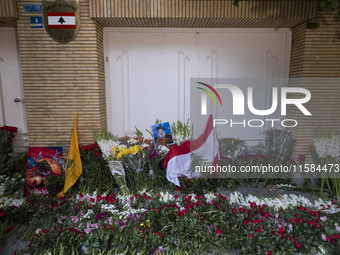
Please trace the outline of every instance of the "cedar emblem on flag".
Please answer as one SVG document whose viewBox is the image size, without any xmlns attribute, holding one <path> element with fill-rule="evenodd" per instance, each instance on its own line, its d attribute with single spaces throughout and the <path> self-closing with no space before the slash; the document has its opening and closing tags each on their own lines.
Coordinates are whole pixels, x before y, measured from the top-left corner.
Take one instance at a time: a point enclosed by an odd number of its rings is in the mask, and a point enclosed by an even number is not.
<svg viewBox="0 0 340 255">
<path fill-rule="evenodd" d="M 58 197 L 62 197 L 67 191 L 75 183 L 82 173 L 82 167 L 79 149 L 77 133 L 77 128 L 76 130 L 77 122 L 77 118 L 78 114 L 77 113 L 75 117 L 74 124 L 71 139 L 66 167 L 65 174 L 65 181 L 63 190 L 58 194 L 57 195 Z"/>
<path fill-rule="evenodd" d="M 61 43 L 67 43 L 74 39 L 78 33 L 80 28 L 79 5 L 79 0 L 69 1 L 61 0 L 57 0 L 53 2 L 43 0 L 43 20 L 45 29 L 51 38 Z"/>
<path fill-rule="evenodd" d="M 48 28 L 53 29 L 63 29 L 61 28 L 70 29 L 74 29 L 76 28 L 75 13 L 59 12 L 49 12 L 48 15 Z"/>
</svg>

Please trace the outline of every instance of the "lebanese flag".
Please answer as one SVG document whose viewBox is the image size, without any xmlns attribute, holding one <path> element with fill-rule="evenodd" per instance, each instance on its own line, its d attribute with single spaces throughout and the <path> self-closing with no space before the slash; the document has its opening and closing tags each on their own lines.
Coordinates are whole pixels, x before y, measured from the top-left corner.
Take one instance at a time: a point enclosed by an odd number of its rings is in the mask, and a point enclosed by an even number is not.
<svg viewBox="0 0 340 255">
<path fill-rule="evenodd" d="M 186 141 L 179 146 L 175 144 L 173 145 L 164 160 L 163 165 L 166 170 L 166 176 L 168 180 L 178 186 L 180 185 L 178 178 L 183 175 L 187 176 L 188 178 L 192 178 L 195 173 L 191 173 L 190 169 L 191 167 L 191 153 L 201 156 L 203 160 L 214 166 L 218 164 L 220 157 L 220 151 L 219 146 L 213 126 L 213 119 L 211 114 L 208 120 L 204 131 L 198 139 L 194 141 Z"/>
<path fill-rule="evenodd" d="M 76 27 L 75 17 L 75 13 L 73 12 L 49 12 L 48 15 L 48 28 L 53 29 L 75 29 Z"/>
</svg>

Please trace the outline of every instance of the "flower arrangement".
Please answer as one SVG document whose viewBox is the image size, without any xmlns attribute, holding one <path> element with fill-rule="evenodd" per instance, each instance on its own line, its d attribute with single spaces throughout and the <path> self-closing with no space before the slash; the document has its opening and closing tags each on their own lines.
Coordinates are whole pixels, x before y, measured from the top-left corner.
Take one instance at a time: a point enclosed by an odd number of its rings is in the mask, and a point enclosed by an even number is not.
<svg viewBox="0 0 340 255">
<path fill-rule="evenodd" d="M 12 133 L 17 133 L 18 129 L 17 127 L 9 126 L 2 126 L 1 128 L 0 126 L 0 130 L 6 130 Z"/>
<path fill-rule="evenodd" d="M 340 165 L 340 136 L 333 134 L 328 131 L 323 130 L 319 128 L 315 132 L 315 136 L 311 150 L 314 159 L 316 164 L 320 165 L 325 171 L 318 171 L 321 172 L 321 193 L 325 184 L 326 184 L 328 188 L 331 192 L 335 192 L 338 198 L 340 198 L 340 186 L 339 171 L 335 170 L 331 171 L 330 169 L 330 165 Z"/>
<path fill-rule="evenodd" d="M 154 188 L 160 185 L 166 184 L 165 173 L 161 164 L 162 159 L 165 157 L 169 150 L 168 146 L 158 145 L 156 148 L 153 140 L 147 139 L 141 136 L 135 137 L 126 136 L 119 138 L 107 132 L 103 132 L 101 133 L 95 132 L 95 137 L 100 148 L 114 178 L 122 193 L 126 195 L 129 194 L 129 189 L 133 189 L 135 191 L 145 188 Z M 137 129 L 137 134 L 142 135 L 142 133 Z"/>
<path fill-rule="evenodd" d="M 191 139 L 193 134 L 193 127 L 190 123 L 190 121 L 188 118 L 187 122 L 183 122 L 179 120 L 177 122 L 173 122 L 171 125 L 171 128 L 173 140 L 175 144 L 179 145 L 185 141 Z"/>
<path fill-rule="evenodd" d="M 222 156 L 230 158 L 232 160 L 234 160 L 239 156 L 243 155 L 245 153 L 243 153 L 246 147 L 245 148 L 245 143 L 243 140 L 231 138 L 226 138 L 218 140 L 222 155 Z"/>
<path fill-rule="evenodd" d="M 154 146 L 153 141 L 139 137 L 134 138 L 127 136 L 120 138 L 113 135 L 108 132 L 103 132 L 101 133 L 95 132 L 95 136 L 98 144 L 103 153 L 104 157 L 108 162 L 109 167 L 112 174 L 122 193 L 126 195 L 129 194 L 129 189 L 127 188 L 126 177 L 126 170 L 127 168 L 131 170 L 136 173 L 141 172 L 147 164 L 149 159 L 147 154 L 145 153 L 144 149 L 150 146 Z"/>
<path fill-rule="evenodd" d="M 13 140 L 18 129 L 16 127 L 6 126 L 2 126 L 4 127 L 0 127 L 0 175 L 9 175 L 13 172 L 17 172 L 22 170 L 25 165 L 26 161 L 26 153 L 22 153 L 14 157 L 13 158 L 12 151 L 13 153 L 13 148 L 12 146 Z"/>
<path fill-rule="evenodd" d="M 54 200 L 44 197 L 43 206 L 39 210 L 39 218 L 44 213 L 51 220 L 47 222 L 35 217 L 34 212 L 39 206 L 31 200 L 31 211 L 27 209 L 26 202 L 19 208 L 4 207 L 5 217 L 8 221 L 3 228 L 3 233 L 14 228 L 20 232 L 19 226 L 13 224 L 10 217 L 25 209 L 26 220 L 30 220 L 33 238 L 30 245 L 23 252 L 44 254 L 45 251 L 63 252 L 107 254 L 129 254 L 138 253 L 153 254 L 161 251 L 165 254 L 173 254 L 173 252 L 206 253 L 226 253 L 234 249 L 241 254 L 275 254 L 279 253 L 300 254 L 323 254 L 322 252 L 336 253 L 340 242 L 340 227 L 337 223 L 340 209 L 333 201 L 317 200 L 313 202 L 301 196 L 290 195 L 274 198 L 263 198 L 251 195 L 245 196 L 236 191 L 227 196 L 221 194 L 205 193 L 201 195 L 189 194 L 179 196 L 168 192 L 151 193 L 146 191 L 142 191 L 131 196 L 115 195 L 81 194 Z"/>
<path fill-rule="evenodd" d="M 114 152 L 118 161 L 119 159 L 123 164 L 136 172 L 138 172 L 142 171 L 144 166 L 146 162 L 146 155 L 144 152 L 143 147 L 142 147 L 138 145 L 134 145 L 134 146 L 128 148 L 124 147 L 120 149 L 119 147 L 115 147 L 112 149 Z"/>
<path fill-rule="evenodd" d="M 101 150 L 99 147 L 97 142 L 93 142 L 95 143 L 84 146 L 80 145 L 79 148 L 83 169 L 82 175 L 77 182 L 74 188 L 81 192 L 92 192 L 96 191 L 101 193 L 108 192 L 113 192 L 116 187 L 115 185 L 114 179 L 109 170 L 107 165 L 107 161 L 105 160 Z"/>
<path fill-rule="evenodd" d="M 182 193 L 173 192 L 173 188 L 159 192 L 160 183 L 165 180 L 165 172 L 159 164 L 167 152 L 141 137 L 124 137 L 120 139 L 106 133 L 98 142 L 85 146 L 79 146 L 85 173 L 76 188 L 78 194 L 69 193 L 63 198 L 33 194 L 25 199 L 17 199 L 0 196 L 0 240 L 15 232 L 18 236 L 31 241 L 30 246 L 16 254 L 30 253 L 47 254 L 179 254 L 217 253 L 224 254 L 233 251 L 243 254 L 338 254 L 340 247 L 339 206 L 333 201 L 319 199 L 313 202 L 302 196 L 282 194 L 276 197 L 263 198 L 251 195 L 243 195 L 238 192 L 215 193 L 217 187 L 225 188 L 230 179 L 181 178 Z M 277 160 L 277 155 L 265 154 L 263 148 L 256 149 L 251 154 L 247 148 L 238 153 L 238 145 L 233 153 L 225 154 L 224 160 L 232 164 L 263 164 Z M 131 188 L 129 192 L 113 193 L 107 187 L 112 187 L 113 177 L 107 166 L 108 162 L 120 162 L 126 179 L 126 184 Z M 273 138 L 270 143 L 281 153 L 288 153 L 291 143 L 282 134 L 274 133 L 268 139 Z M 281 162 L 288 164 L 295 164 L 291 159 L 279 157 Z M 137 192 L 147 183 L 152 183 L 147 189 Z M 288 146 L 288 151 L 279 147 L 280 143 Z M 0 194 L 7 188 L 1 182 Z M 157 187 L 157 191 L 151 191 L 150 187 Z M 236 185 L 241 180 L 235 180 Z"/>
<path fill-rule="evenodd" d="M 332 158 L 337 161 L 339 161 L 340 159 L 340 136 L 338 135 L 328 135 L 330 136 L 322 135 L 317 136 L 319 137 L 314 138 L 314 144 L 318 157 L 322 159 L 325 158 Z"/>
<path fill-rule="evenodd" d="M 291 156 L 292 153 L 294 148 L 295 142 L 296 142 L 289 131 L 276 129 L 271 129 L 273 130 L 268 130 L 266 131 L 265 154 L 266 157 L 271 159 L 272 164 L 276 164 L 285 159 Z"/>
</svg>

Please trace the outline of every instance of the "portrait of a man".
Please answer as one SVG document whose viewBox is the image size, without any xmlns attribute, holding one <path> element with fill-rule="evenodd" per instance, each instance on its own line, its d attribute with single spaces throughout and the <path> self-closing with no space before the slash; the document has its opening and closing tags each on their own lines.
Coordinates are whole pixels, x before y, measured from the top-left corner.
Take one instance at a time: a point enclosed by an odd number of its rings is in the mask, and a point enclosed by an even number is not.
<svg viewBox="0 0 340 255">
<path fill-rule="evenodd" d="M 156 145 L 170 145 L 170 147 L 173 143 L 172 134 L 171 136 L 171 131 L 170 127 L 169 122 L 165 122 L 167 123 L 162 123 L 154 125 L 152 127 L 153 134 Z"/>
</svg>

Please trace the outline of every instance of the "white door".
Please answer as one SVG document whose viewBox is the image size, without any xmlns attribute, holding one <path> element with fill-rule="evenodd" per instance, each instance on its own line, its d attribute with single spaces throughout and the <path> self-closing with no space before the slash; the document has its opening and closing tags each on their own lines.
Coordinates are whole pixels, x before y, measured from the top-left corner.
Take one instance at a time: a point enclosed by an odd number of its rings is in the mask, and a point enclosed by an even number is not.
<svg viewBox="0 0 340 255">
<path fill-rule="evenodd" d="M 230 29 L 225 32 L 206 31 L 199 33 L 199 78 L 213 78 L 213 81 L 219 83 L 231 83 L 238 86 L 242 91 L 247 101 L 247 88 L 253 88 L 253 100 L 255 108 L 261 110 L 270 108 L 272 95 L 272 87 L 280 87 L 284 85 L 282 78 L 288 78 L 289 72 L 291 33 L 288 29 Z M 266 122 L 265 119 L 281 119 L 280 113 L 279 109 L 269 116 L 257 116 L 248 111 L 247 102 L 245 104 L 245 114 L 239 116 L 233 115 L 233 99 L 230 92 L 221 89 L 217 91 L 221 96 L 224 107 L 215 107 L 211 99 L 211 111 L 217 116 L 227 120 L 229 124 L 223 125 L 216 125 L 217 137 L 233 137 L 248 141 L 249 144 L 255 144 L 264 137 L 264 130 L 271 129 L 270 122 Z M 264 124 L 262 127 L 254 128 L 247 126 L 249 120 L 259 120 L 263 120 Z M 197 116 L 190 116 L 194 123 L 199 123 Z M 258 121 L 253 121 L 254 125 L 259 125 Z M 199 133 L 203 132 L 201 123 Z M 231 121 L 239 124 L 230 125 Z M 274 127 L 279 129 L 279 124 Z"/>
<path fill-rule="evenodd" d="M 190 78 L 258 78 L 257 92 L 254 96 L 257 109 L 264 109 L 270 102 L 268 95 L 271 90 L 271 84 L 267 86 L 271 77 L 288 77 L 291 33 L 288 29 L 154 29 L 132 29 L 104 28 L 105 42 L 107 99 L 108 130 L 119 136 L 124 135 L 128 131 L 133 131 L 135 126 L 142 130 L 149 129 L 156 119 L 172 122 L 177 120 L 186 121 L 189 117 L 194 120 L 196 116 L 190 116 Z M 246 129 L 232 128 L 223 136 L 241 138 L 248 141 L 261 139 L 264 129 Z M 227 98 L 223 100 L 232 103 L 231 99 Z M 217 131 L 223 134 L 223 129 Z"/>
<path fill-rule="evenodd" d="M 108 48 L 107 83 L 108 129 L 113 133 L 120 136 L 134 131 L 136 127 L 141 130 L 146 134 L 145 129 L 150 130 L 150 126 L 158 119 L 164 122 L 173 121 L 179 119 L 183 121 L 189 119 L 189 95 L 190 77 L 195 76 L 196 66 L 196 42 L 195 33 L 183 33 L 173 32 L 163 33 L 139 31 L 132 33 L 120 32 L 108 33 L 106 40 Z"/>
<path fill-rule="evenodd" d="M 21 77 L 20 65 L 15 28 L 0 28 L 0 126 L 14 126 L 18 128 L 18 133 L 16 134 L 13 146 L 14 148 L 14 152 L 24 151 L 28 145 L 26 121 L 25 116 L 25 111 L 22 80 Z"/>
</svg>

